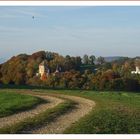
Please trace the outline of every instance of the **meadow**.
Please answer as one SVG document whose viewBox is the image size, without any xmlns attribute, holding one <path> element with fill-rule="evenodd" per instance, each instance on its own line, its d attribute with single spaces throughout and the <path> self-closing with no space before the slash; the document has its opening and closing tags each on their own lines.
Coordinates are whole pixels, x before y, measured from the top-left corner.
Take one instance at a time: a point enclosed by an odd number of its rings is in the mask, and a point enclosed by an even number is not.
<svg viewBox="0 0 140 140">
<path fill-rule="evenodd" d="M 50 93 L 63 94 L 78 96 L 82 97 L 87 98 L 96 102 L 96 106 L 91 113 L 83 118 L 82 118 L 76 123 L 71 126 L 67 129 L 66 129 L 64 133 L 77 134 L 139 134 L 140 132 L 140 97 L 139 93 L 119 92 L 100 92 L 92 91 L 72 90 L 50 90 L 50 91 L 46 93 Z"/>
<path fill-rule="evenodd" d="M 10 92 L 10 90 L 6 90 L 8 91 L 0 91 L 0 117 L 4 117 L 10 115 L 21 111 L 28 110 L 43 102 L 45 102 L 39 98 L 28 95 L 18 94 L 18 92 Z"/>
<path fill-rule="evenodd" d="M 74 123 L 73 123 L 62 133 L 69 134 L 139 134 L 140 132 L 140 95 L 139 93 L 121 92 L 106 92 L 79 90 L 49 90 L 33 89 L 34 94 L 47 95 L 55 96 L 59 95 L 63 96 L 64 95 L 68 95 L 82 97 L 88 99 L 93 100 L 96 104 L 92 111 Z M 24 121 L 14 125 L 10 127 L 8 127 L 1 129 L 0 130 L 1 133 L 15 133 L 20 133 L 30 127 L 33 126 L 35 127 L 39 125 L 43 125 L 45 119 L 47 123 L 53 121 L 58 117 L 67 113 L 68 108 L 73 109 L 72 104 L 74 104 L 74 102 L 68 101 L 65 102 L 60 104 L 54 108 L 50 109 L 43 113 L 39 114 L 32 119 L 27 119 Z M 4 109 L 1 107 L 0 114 L 3 114 L 10 115 L 11 113 L 8 114 L 4 112 L 8 112 L 11 109 L 13 114 L 14 113 L 20 110 L 26 109 L 30 109 L 31 107 L 40 103 L 40 99 L 32 96 L 27 95 L 23 95 L 13 92 L 15 93 L 8 93 L 8 89 L 7 88 L 7 93 L 1 92 L 0 96 L 0 102 L 1 106 L 3 106 Z"/>
</svg>

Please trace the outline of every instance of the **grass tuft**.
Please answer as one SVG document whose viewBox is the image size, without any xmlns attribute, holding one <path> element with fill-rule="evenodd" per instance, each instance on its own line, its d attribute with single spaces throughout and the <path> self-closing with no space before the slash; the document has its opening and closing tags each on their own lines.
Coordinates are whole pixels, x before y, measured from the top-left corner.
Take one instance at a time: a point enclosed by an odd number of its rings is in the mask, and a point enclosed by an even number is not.
<svg viewBox="0 0 140 140">
<path fill-rule="evenodd" d="M 29 133 L 34 129 L 39 128 L 48 123 L 54 120 L 59 116 L 69 111 L 74 108 L 76 103 L 72 102 L 74 101 L 67 100 L 69 101 L 66 101 L 62 103 L 61 103 L 55 107 L 51 109 L 46 110 L 46 111 L 41 113 L 34 117 L 25 119 L 23 121 L 16 124 L 10 126 L 6 126 L 6 127 L 0 129 L 0 133 L 3 134 L 19 134 L 23 133 L 25 134 Z"/>
<path fill-rule="evenodd" d="M 0 91 L 0 117 L 4 117 L 10 115 L 11 115 L 18 112 L 28 110 L 32 108 L 41 103 L 46 102 L 42 99 L 37 97 L 30 96 L 32 95 L 27 95 L 19 94 L 15 92 L 5 91 Z"/>
</svg>

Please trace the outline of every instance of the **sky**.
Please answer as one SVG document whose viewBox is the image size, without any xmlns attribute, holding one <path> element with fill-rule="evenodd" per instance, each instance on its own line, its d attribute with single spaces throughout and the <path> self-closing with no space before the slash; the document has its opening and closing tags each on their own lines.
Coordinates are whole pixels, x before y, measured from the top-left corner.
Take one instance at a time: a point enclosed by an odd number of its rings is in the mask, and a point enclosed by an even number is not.
<svg viewBox="0 0 140 140">
<path fill-rule="evenodd" d="M 23 7 L 19 6 L 15 7 L 1 6 L 0 9 L 0 58 L 9 58 L 15 55 L 23 53 L 31 54 L 37 51 L 43 50 L 48 51 L 56 52 L 62 55 L 82 56 L 85 54 L 99 56 L 126 56 L 131 57 L 140 56 L 140 6 L 135 7 L 129 6 L 131 7 L 123 6 L 120 7 L 116 6 L 87 6 L 89 7 L 77 6 L 72 7 L 70 6 L 31 6 Z"/>
</svg>

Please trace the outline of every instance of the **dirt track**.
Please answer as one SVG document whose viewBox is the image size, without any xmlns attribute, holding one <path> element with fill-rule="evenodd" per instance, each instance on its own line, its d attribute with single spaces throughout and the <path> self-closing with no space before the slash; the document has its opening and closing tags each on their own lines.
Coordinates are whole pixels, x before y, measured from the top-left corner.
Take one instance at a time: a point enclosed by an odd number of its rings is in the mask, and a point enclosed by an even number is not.
<svg viewBox="0 0 140 140">
<path fill-rule="evenodd" d="M 47 109 L 52 108 L 59 104 L 60 103 L 64 101 L 62 99 L 50 96 L 42 96 L 38 95 L 36 96 L 44 99 L 48 101 L 49 102 L 39 105 L 33 109 L 17 113 L 3 118 L 0 118 L 0 128 L 4 127 L 5 126 L 14 124 L 21 121 L 26 118 L 31 117 L 33 117 L 38 114 L 46 110 Z"/>
<path fill-rule="evenodd" d="M 69 99 L 76 102 L 77 103 L 76 108 L 69 112 L 63 115 L 62 115 L 59 117 L 54 121 L 45 126 L 42 127 L 42 128 L 32 131 L 32 133 L 39 134 L 62 134 L 65 129 L 69 127 L 69 126 L 77 121 L 82 117 L 89 113 L 93 108 L 95 106 L 95 102 L 92 101 L 84 98 L 74 96 L 62 95 L 57 95 L 58 97 L 62 97 L 68 99 Z"/>
<path fill-rule="evenodd" d="M 65 99 L 69 99 L 77 103 L 75 108 L 65 114 L 62 115 L 58 117 L 55 121 L 51 122 L 46 125 L 41 127 L 42 128 L 33 129 L 33 130 L 31 129 L 29 133 L 40 134 L 62 134 L 64 130 L 77 121 L 82 117 L 89 113 L 93 108 L 95 106 L 95 102 L 81 97 L 72 96 L 64 95 L 50 95 L 35 95 L 35 93 L 38 94 L 42 94 L 38 92 L 35 92 L 34 95 L 49 101 L 48 103 L 39 105 L 35 108 L 30 110 L 21 112 L 7 117 L 1 118 L 0 119 L 0 128 L 4 127 L 5 126 L 14 124 L 23 120 L 24 119 L 29 117 L 33 117 L 38 114 L 50 108 L 52 108 L 63 102 Z M 24 92 L 22 93 L 26 93 L 28 92 Z M 29 92 L 32 93 L 34 92 Z"/>
</svg>

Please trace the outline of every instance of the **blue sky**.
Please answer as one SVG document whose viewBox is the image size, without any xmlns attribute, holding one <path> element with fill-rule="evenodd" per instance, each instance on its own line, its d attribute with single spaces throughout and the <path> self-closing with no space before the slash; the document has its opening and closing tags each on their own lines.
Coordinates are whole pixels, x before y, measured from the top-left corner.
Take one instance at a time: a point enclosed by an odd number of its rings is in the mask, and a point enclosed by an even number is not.
<svg viewBox="0 0 140 140">
<path fill-rule="evenodd" d="M 74 56 L 79 55 L 89 54 L 89 55 L 93 54 L 97 56 L 127 56 L 132 57 L 139 56 L 140 48 L 140 7 L 112 7 L 93 6 L 87 7 L 70 7 L 66 6 L 62 7 L 57 6 L 29 7 L 6 7 L 2 6 L 4 7 L 0 7 L 0 58 L 8 58 L 14 55 L 21 53 L 26 53 L 30 54 L 37 51 L 44 50 L 50 51 L 57 52 L 63 55 L 69 54 Z M 35 18 L 31 19 L 33 15 Z"/>
</svg>

